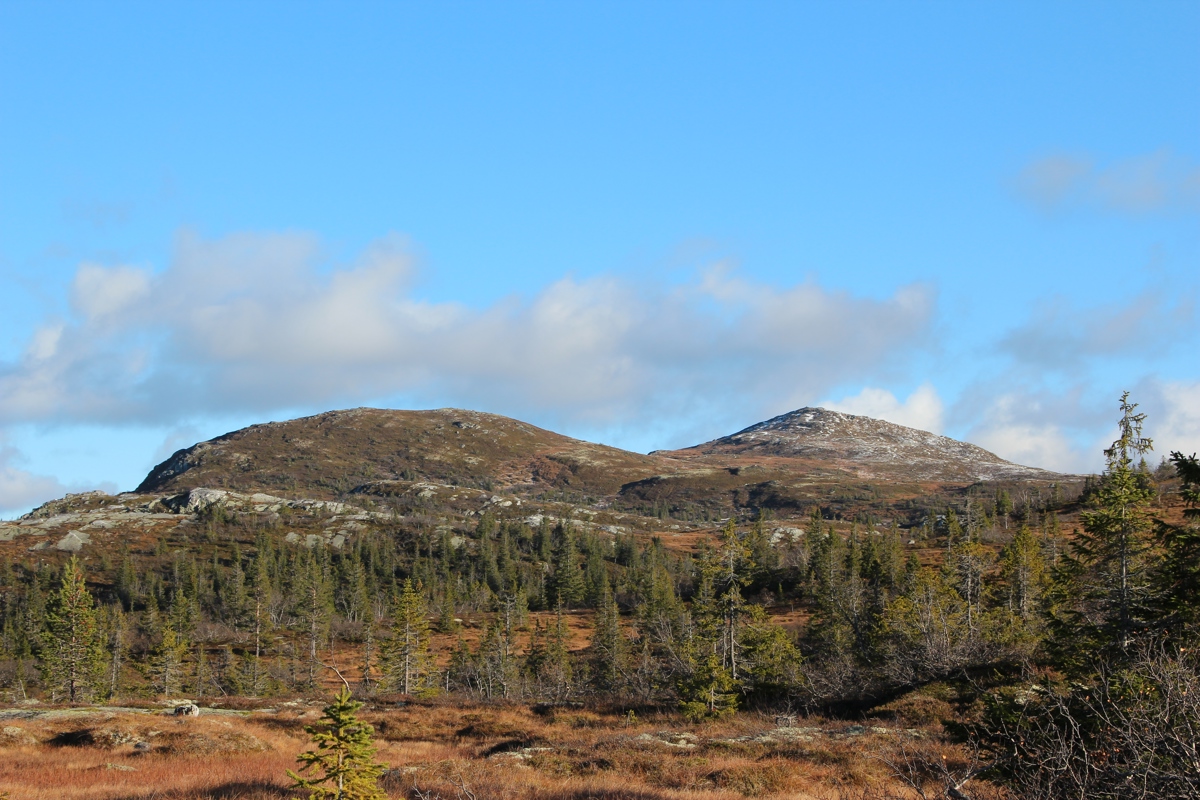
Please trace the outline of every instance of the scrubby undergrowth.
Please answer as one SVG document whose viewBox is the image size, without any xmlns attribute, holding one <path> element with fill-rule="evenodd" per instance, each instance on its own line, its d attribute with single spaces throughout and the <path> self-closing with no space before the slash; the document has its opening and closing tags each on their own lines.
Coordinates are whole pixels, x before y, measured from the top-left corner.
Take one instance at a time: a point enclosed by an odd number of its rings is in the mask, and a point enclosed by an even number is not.
<svg viewBox="0 0 1200 800">
<path fill-rule="evenodd" d="M 766 797 L 857 798 L 918 796 L 896 773 L 897 764 L 911 765 L 931 798 L 945 791 L 940 764 L 957 776 L 970 770 L 970 754 L 947 740 L 939 721 L 910 719 L 900 707 L 858 724 L 820 718 L 743 713 L 715 722 L 692 724 L 674 712 L 652 712 L 639 717 L 606 709 L 429 701 L 394 707 L 367 706 L 361 716 L 375 727 L 378 758 L 389 768 L 380 784 L 390 797 L 566 798 L 721 798 Z M 205 711 L 200 718 L 179 719 L 141 710 L 49 709 L 6 711 L 0 743 L 0 789 L 15 798 L 113 800 L 230 798 L 260 800 L 298 797 L 284 774 L 307 743 L 303 728 L 318 718 L 320 701 L 302 701 L 241 713 Z M 972 797 L 994 796 L 991 786 L 975 782 Z"/>
</svg>

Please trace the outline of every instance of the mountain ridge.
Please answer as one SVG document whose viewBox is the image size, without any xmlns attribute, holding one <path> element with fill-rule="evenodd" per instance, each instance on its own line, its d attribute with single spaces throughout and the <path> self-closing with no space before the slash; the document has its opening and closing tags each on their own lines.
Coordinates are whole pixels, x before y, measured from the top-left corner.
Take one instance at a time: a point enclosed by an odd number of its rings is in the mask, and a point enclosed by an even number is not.
<svg viewBox="0 0 1200 800">
<path fill-rule="evenodd" d="M 755 424 L 727 436 L 687 448 L 641 454 L 570 437 L 509 417 L 465 409 L 406 410 L 363 408 L 336 410 L 290 420 L 252 425 L 181 449 L 151 470 L 136 492 L 183 491 L 203 486 L 239 491 L 300 491 L 330 498 L 378 482 L 419 479 L 514 488 L 555 487 L 609 497 L 633 484 L 655 478 L 701 476 L 744 469 L 749 459 L 778 479 L 825 471 L 874 480 L 963 484 L 991 480 L 1055 479 L 1056 473 L 1011 463 L 976 445 L 882 420 L 807 406 Z"/>
</svg>

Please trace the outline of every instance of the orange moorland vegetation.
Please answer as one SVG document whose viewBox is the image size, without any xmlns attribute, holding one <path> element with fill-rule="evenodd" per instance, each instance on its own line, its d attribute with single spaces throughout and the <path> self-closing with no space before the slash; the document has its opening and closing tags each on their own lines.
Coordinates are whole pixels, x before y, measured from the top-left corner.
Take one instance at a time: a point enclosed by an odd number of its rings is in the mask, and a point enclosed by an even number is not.
<svg viewBox="0 0 1200 800">
<path fill-rule="evenodd" d="M 912 776 L 933 796 L 942 796 L 946 776 L 962 776 L 971 768 L 966 754 L 943 739 L 939 724 L 903 714 L 855 725 L 816 718 L 784 719 L 745 713 L 723 721 L 694 725 L 669 712 L 639 718 L 585 709 L 430 702 L 368 707 L 361 713 L 375 727 L 378 759 L 388 767 L 381 784 L 390 797 L 581 799 L 585 798 L 703 798 L 782 797 L 821 800 L 918 797 L 900 775 Z M 205 710 L 200 718 L 174 718 L 135 709 L 72 709 L 7 711 L 0 731 L 0 790 L 15 800 L 234 800 L 279 800 L 301 796 L 291 790 L 285 771 L 308 745 L 304 729 L 321 715 L 318 702 L 294 701 L 276 708 L 244 712 Z M 986 796 L 991 787 L 974 785 L 974 797 Z"/>
</svg>

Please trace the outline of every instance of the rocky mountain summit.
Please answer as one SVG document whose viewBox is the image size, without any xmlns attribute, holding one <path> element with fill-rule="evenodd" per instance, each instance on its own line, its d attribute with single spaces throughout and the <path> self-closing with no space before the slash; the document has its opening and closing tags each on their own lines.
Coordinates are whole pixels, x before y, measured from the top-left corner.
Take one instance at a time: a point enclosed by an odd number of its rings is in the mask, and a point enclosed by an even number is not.
<svg viewBox="0 0 1200 800">
<path fill-rule="evenodd" d="M 911 480 L 934 481 L 986 481 L 1054 478 L 1054 473 L 1009 462 L 978 446 L 928 432 L 869 417 L 853 415 L 817 407 L 805 407 L 756 424 L 736 433 L 676 453 L 716 457 L 733 455 L 805 459 L 839 467 L 864 477 L 903 477 Z"/>
</svg>

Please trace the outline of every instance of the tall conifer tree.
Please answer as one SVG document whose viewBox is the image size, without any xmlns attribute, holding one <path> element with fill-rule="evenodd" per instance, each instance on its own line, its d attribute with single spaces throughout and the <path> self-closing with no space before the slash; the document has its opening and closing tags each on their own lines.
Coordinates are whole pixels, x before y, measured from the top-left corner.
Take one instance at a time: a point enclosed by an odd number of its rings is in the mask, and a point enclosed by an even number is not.
<svg viewBox="0 0 1200 800">
<path fill-rule="evenodd" d="M 1122 652 L 1128 650 L 1136 632 L 1144 623 L 1149 597 L 1147 554 L 1149 548 L 1150 504 L 1154 494 L 1147 477 L 1138 467 L 1143 455 L 1152 449 L 1152 441 L 1141 434 L 1145 415 L 1136 412 L 1137 405 L 1129 402 L 1129 392 L 1123 393 L 1120 400 L 1119 438 L 1105 451 L 1106 468 L 1093 495 L 1090 509 L 1082 513 L 1083 531 L 1072 543 L 1072 552 L 1058 574 L 1059 592 L 1065 596 L 1064 613 L 1058 618 L 1060 644 L 1081 654 L 1112 648 Z"/>
<path fill-rule="evenodd" d="M 45 631 L 40 652 L 42 677 L 45 684 L 54 693 L 73 703 L 89 699 L 94 695 L 98 686 L 104 658 L 103 645 L 104 637 L 99 625 L 93 599 L 86 586 L 83 568 L 73 555 L 64 568 L 60 587 L 51 597 L 45 611 Z"/>
<path fill-rule="evenodd" d="M 621 630 L 619 609 L 614 599 L 608 581 L 604 580 L 601 597 L 595 618 L 595 624 L 592 645 L 592 676 L 596 687 L 602 691 L 613 692 L 620 692 L 625 682 L 625 662 L 627 655 L 627 643 Z"/>
<path fill-rule="evenodd" d="M 393 688 L 406 694 L 413 694 L 425 688 L 430 669 L 428 649 L 429 645 L 429 626 L 426 607 L 421 595 L 413 585 L 411 579 L 406 579 L 395 607 L 391 639 L 388 643 L 386 656 L 388 684 Z"/>
<path fill-rule="evenodd" d="M 573 525 L 570 520 L 564 520 L 558 527 L 558 538 L 553 556 L 552 595 L 549 599 L 554 606 L 561 606 L 568 609 L 578 604 L 583 599 L 585 591 L 584 579 L 579 566 Z"/>
</svg>

